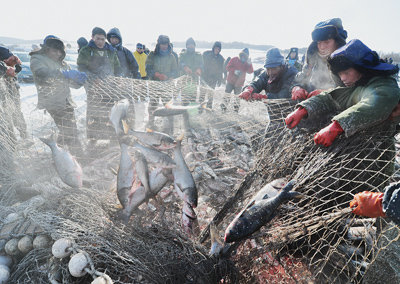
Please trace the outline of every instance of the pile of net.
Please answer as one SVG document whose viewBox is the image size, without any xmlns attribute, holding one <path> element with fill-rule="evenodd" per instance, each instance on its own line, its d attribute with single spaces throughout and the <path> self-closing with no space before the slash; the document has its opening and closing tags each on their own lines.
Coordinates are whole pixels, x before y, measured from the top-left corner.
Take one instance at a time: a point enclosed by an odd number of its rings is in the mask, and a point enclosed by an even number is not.
<svg viewBox="0 0 400 284">
<path fill-rule="evenodd" d="M 86 104 L 78 104 L 76 111 L 79 138 L 82 143 L 81 155 L 76 155 L 83 168 L 83 189 L 72 189 L 61 181 L 54 168 L 49 150 L 38 138 L 47 136 L 57 129 L 49 115 L 38 109 L 23 113 L 28 127 L 28 139 L 23 139 L 16 135 L 19 121 L 12 115 L 20 110 L 12 98 L 16 89 L 0 78 L 2 104 L 0 152 L 9 160 L 1 159 L 0 226 L 0 251 L 4 249 L 4 242 L 28 236 L 34 239 L 43 234 L 49 238 L 49 246 L 37 246 L 26 254 L 14 254 L 10 282 L 31 283 L 87 283 L 100 273 L 105 273 L 116 283 L 266 283 L 299 283 L 316 282 L 349 283 L 372 282 L 380 277 L 380 273 L 394 275 L 389 263 L 381 262 L 381 258 L 390 259 L 393 245 L 397 249 L 399 228 L 386 220 L 355 217 L 347 207 L 355 193 L 366 190 L 381 191 L 388 182 L 398 180 L 398 169 L 395 162 L 396 151 L 392 140 L 396 132 L 389 123 L 361 133 L 350 139 L 340 138 L 329 149 L 315 146 L 312 139 L 314 133 L 328 124 L 329 116 L 315 124 L 303 123 L 295 131 L 284 128 L 284 119 L 296 106 L 289 100 L 271 100 L 267 102 L 246 102 L 220 90 L 213 90 L 188 75 L 168 82 L 147 81 L 112 77 L 99 80 L 91 80 L 85 85 L 88 119 L 86 117 Z M 142 204 L 125 226 L 117 217 L 121 206 L 117 198 L 116 179 L 120 154 L 120 147 L 109 119 L 111 106 L 122 98 L 130 101 L 129 125 L 138 131 L 149 127 L 176 137 L 184 133 L 182 153 L 195 181 L 199 197 L 196 212 L 201 233 L 196 237 L 184 235 L 181 226 L 182 204 L 172 186 L 166 187 L 158 194 L 158 201 L 151 200 Z M 297 181 L 294 189 L 304 195 L 300 201 L 292 201 L 281 207 L 275 218 L 247 240 L 236 244 L 236 249 L 229 258 L 209 256 L 209 224 L 213 221 L 222 235 L 228 225 L 253 195 L 266 184 L 278 178 Z M 90 271 L 81 278 L 71 276 L 68 269 L 69 257 L 59 260 L 52 255 L 50 243 L 63 238 L 73 239 L 75 250 L 85 252 L 91 259 Z M 149 116 L 154 110 L 169 102 L 178 105 L 193 106 L 188 112 L 189 121 L 180 115 L 170 118 Z"/>
</svg>

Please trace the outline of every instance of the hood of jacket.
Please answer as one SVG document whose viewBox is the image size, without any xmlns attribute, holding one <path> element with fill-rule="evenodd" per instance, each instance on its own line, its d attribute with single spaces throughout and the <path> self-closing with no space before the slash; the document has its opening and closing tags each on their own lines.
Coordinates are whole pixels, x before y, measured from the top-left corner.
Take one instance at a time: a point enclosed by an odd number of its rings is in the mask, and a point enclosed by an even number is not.
<svg viewBox="0 0 400 284">
<path fill-rule="evenodd" d="M 110 38 L 113 36 L 118 38 L 120 42 L 115 47 L 117 48 L 121 46 L 122 46 L 122 37 L 120 32 L 118 28 L 112 28 L 112 30 L 111 28 L 107 34 L 107 38 L 108 42 L 110 42 Z"/>
</svg>

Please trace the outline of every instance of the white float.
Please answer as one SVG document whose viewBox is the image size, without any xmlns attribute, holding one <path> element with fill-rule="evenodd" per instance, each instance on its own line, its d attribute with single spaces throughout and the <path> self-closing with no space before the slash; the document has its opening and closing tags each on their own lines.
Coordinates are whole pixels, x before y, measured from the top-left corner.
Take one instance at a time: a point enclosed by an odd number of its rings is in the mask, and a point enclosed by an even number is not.
<svg viewBox="0 0 400 284">
<path fill-rule="evenodd" d="M 50 246 L 50 242 L 51 242 L 50 238 L 46 235 L 38 235 L 33 241 L 33 246 L 35 249 L 42 248 L 46 248 Z"/>
<path fill-rule="evenodd" d="M 13 256 L 19 254 L 20 252 L 18 248 L 18 242 L 19 240 L 15 238 L 9 240 L 6 244 L 4 249 L 7 254 Z"/>
<path fill-rule="evenodd" d="M 0 265 L 0 284 L 6 284 L 8 281 L 10 276 L 10 272 L 8 267 L 3 265 Z"/>
<path fill-rule="evenodd" d="M 18 249 L 24 254 L 28 253 L 33 247 L 33 241 L 31 237 L 29 236 L 25 236 L 21 238 L 18 243 Z"/>
<path fill-rule="evenodd" d="M 87 272 L 85 270 L 89 265 L 89 263 L 86 257 L 83 253 L 78 253 L 74 255 L 73 255 L 70 260 L 68 266 L 70 274 L 75 277 L 80 277 L 84 276 Z"/>
<path fill-rule="evenodd" d="M 52 253 L 54 257 L 59 258 L 63 258 L 69 255 L 70 255 L 71 251 L 67 249 L 72 248 L 73 242 L 71 239 L 63 238 L 61 238 L 54 243 L 52 247 Z"/>
<path fill-rule="evenodd" d="M 92 284 L 113 284 L 113 281 L 112 280 L 108 275 L 104 274 L 94 279 L 91 283 Z"/>
</svg>

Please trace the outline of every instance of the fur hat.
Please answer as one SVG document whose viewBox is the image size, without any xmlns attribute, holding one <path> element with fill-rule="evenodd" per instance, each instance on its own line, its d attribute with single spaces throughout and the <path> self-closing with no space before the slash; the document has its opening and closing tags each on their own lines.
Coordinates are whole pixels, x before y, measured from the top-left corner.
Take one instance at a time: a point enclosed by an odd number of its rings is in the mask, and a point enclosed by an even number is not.
<svg viewBox="0 0 400 284">
<path fill-rule="evenodd" d="M 164 35 L 160 35 L 157 40 L 157 44 L 170 44 L 170 40 L 168 36 Z"/>
<path fill-rule="evenodd" d="M 314 42 L 327 40 L 330 39 L 334 39 L 338 42 L 339 46 L 343 46 L 345 44 L 347 37 L 347 31 L 343 29 L 343 27 L 342 22 L 340 18 L 334 18 L 325 21 L 319 22 L 314 28 L 314 29 L 311 34 L 312 35 L 312 39 Z"/>
</svg>

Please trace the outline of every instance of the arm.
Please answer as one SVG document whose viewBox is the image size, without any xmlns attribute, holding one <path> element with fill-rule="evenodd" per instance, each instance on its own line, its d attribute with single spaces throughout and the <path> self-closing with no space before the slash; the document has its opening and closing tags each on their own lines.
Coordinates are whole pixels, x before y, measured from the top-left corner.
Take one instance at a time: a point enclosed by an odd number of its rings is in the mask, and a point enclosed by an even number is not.
<svg viewBox="0 0 400 284">
<path fill-rule="evenodd" d="M 78 55 L 77 61 L 78 69 L 79 71 L 87 73 L 88 75 L 91 74 L 89 67 L 90 51 L 88 47 L 83 47 L 80 51 Z"/>
<path fill-rule="evenodd" d="M 175 58 L 175 56 L 170 57 L 171 59 L 171 67 L 170 72 L 167 76 L 170 78 L 177 78 L 178 76 L 178 67 L 177 62 Z"/>
<path fill-rule="evenodd" d="M 253 92 L 255 93 L 259 93 L 263 90 L 266 90 L 268 82 L 268 77 L 265 70 L 264 70 L 256 80 L 251 82 L 250 85 L 254 90 Z"/>
<path fill-rule="evenodd" d="M 146 62 L 146 67 L 145 65 L 147 75 L 150 79 L 154 79 L 155 70 L 154 69 L 154 54 L 152 51 L 148 56 Z"/>
<path fill-rule="evenodd" d="M 292 84 L 297 72 L 293 69 L 289 68 L 283 78 L 282 77 L 283 82 L 282 86 L 279 92 L 274 95 L 274 97 L 279 98 L 291 98 L 291 94 L 290 92 Z"/>
<path fill-rule="evenodd" d="M 114 72 L 114 76 L 121 76 L 121 67 L 116 51 L 113 51 L 112 54 L 112 61 L 111 63 L 113 67 Z"/>
<path fill-rule="evenodd" d="M 329 92 L 324 92 L 317 96 L 312 97 L 298 104 L 298 105 L 306 109 L 308 113 L 308 118 L 313 119 L 318 119 L 319 116 L 324 115 L 328 113 L 336 111 L 340 109 L 340 105 L 332 98 L 335 96 L 335 92 L 340 92 L 345 95 L 347 94 L 350 95 L 354 88 L 337 88 Z"/>
<path fill-rule="evenodd" d="M 141 78 L 139 70 L 139 67 L 137 62 L 131 51 L 127 50 L 129 49 L 124 48 L 124 51 L 126 55 L 129 66 L 129 67 L 131 74 L 132 78 L 139 79 Z"/>
<path fill-rule="evenodd" d="M 229 72 L 233 72 L 236 68 L 236 63 L 235 58 L 232 58 L 229 62 L 226 67 L 226 70 Z"/>
<path fill-rule="evenodd" d="M 45 65 L 41 59 L 35 56 L 32 56 L 30 62 L 30 67 L 32 72 L 35 76 L 36 77 L 43 81 L 52 78 L 64 78 L 61 72 L 61 70 L 57 69 L 53 69 L 49 68 L 46 64 Z"/>
<path fill-rule="evenodd" d="M 250 63 L 247 69 L 247 73 L 249 74 L 253 73 L 254 69 L 253 71 L 253 65 Z"/>
</svg>

